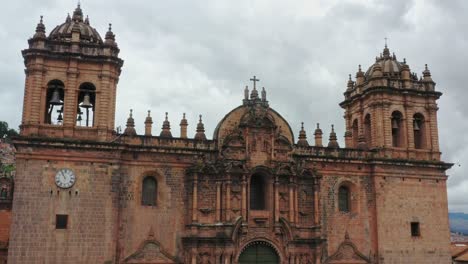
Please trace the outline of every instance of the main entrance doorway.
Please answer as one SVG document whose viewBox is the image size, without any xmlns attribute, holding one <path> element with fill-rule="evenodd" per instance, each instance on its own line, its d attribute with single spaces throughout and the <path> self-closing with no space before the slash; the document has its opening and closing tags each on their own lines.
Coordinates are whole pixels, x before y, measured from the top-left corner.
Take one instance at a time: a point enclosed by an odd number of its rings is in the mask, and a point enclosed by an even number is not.
<svg viewBox="0 0 468 264">
<path fill-rule="evenodd" d="M 265 244 L 256 243 L 250 245 L 243 251 L 239 257 L 238 263 L 241 264 L 279 264 L 280 260 L 278 255 L 273 248 Z"/>
</svg>

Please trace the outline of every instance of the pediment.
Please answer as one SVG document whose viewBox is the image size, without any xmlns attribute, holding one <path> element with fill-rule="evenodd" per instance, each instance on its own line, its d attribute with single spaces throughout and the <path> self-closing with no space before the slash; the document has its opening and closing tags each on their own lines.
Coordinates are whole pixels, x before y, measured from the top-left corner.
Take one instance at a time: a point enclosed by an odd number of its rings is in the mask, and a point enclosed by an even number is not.
<svg viewBox="0 0 468 264">
<path fill-rule="evenodd" d="M 145 241 L 143 245 L 134 253 L 125 259 L 124 263 L 129 264 L 169 264 L 178 263 L 175 258 L 162 249 L 160 245 L 157 241 L 153 241 Z"/>
<path fill-rule="evenodd" d="M 369 258 L 365 257 L 362 253 L 358 251 L 355 245 L 347 238 L 338 248 L 336 252 L 331 256 L 324 261 L 324 264 L 366 264 L 370 263 L 370 262 Z"/>
</svg>

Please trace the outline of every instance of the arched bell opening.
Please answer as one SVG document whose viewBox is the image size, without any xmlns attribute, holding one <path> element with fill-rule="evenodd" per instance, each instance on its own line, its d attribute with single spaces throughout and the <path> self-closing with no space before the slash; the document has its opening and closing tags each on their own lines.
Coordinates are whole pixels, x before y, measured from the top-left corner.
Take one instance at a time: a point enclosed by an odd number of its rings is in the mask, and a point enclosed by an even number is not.
<svg viewBox="0 0 468 264">
<path fill-rule="evenodd" d="M 87 82 L 80 85 L 79 89 L 77 105 L 77 109 L 76 124 L 77 126 L 92 127 L 94 126 L 95 113 L 96 99 L 96 87 L 91 83 Z"/>
<path fill-rule="evenodd" d="M 65 87 L 62 81 L 58 80 L 51 80 L 47 85 L 46 99 L 46 103 L 44 115 L 44 124 L 62 125 L 63 123 L 64 99 L 65 93 L 64 89 Z"/>
<path fill-rule="evenodd" d="M 372 145 L 372 131 L 371 122 L 371 118 L 370 114 L 367 114 L 364 119 L 364 134 L 366 141 L 367 145 L 370 146 Z"/>
<path fill-rule="evenodd" d="M 426 148 L 425 139 L 426 135 L 425 120 L 423 115 L 419 113 L 418 113 L 413 116 L 413 126 L 414 144 L 416 149 L 422 149 Z"/>
<path fill-rule="evenodd" d="M 391 116 L 392 139 L 392 146 L 395 147 L 403 147 L 403 139 L 404 141 L 403 134 L 403 118 L 402 114 L 398 111 L 394 111 Z"/>
</svg>

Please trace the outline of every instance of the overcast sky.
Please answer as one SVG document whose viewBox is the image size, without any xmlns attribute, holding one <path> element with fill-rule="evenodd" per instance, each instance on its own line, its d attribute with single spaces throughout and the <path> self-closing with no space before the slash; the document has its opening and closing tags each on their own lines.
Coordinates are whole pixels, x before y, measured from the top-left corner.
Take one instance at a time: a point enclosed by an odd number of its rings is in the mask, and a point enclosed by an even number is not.
<svg viewBox="0 0 468 264">
<path fill-rule="evenodd" d="M 159 133 L 165 111 L 169 112 L 173 134 L 179 135 L 179 123 L 183 112 L 187 113 L 190 132 L 194 134 L 198 114 L 202 114 L 209 139 L 220 118 L 242 102 L 244 85 L 249 85 L 249 78 L 255 74 L 260 80 L 259 85 L 266 88 L 270 105 L 288 120 L 297 138 L 301 120 L 305 122 L 305 127 L 311 141 L 315 123 L 320 122 L 327 139 L 330 125 L 334 123 L 343 147 L 344 122 L 343 111 L 338 105 L 343 99 L 348 73 L 354 76 L 359 64 L 366 70 L 375 60 L 375 56 L 382 52 L 385 37 L 388 37 L 388 46 L 399 60 L 406 58 L 411 70 L 420 74 L 427 62 L 438 90 L 444 93 L 439 102 L 439 123 L 440 143 L 444 161 L 456 163 L 448 173 L 449 210 L 468 213 L 468 94 L 466 66 L 468 61 L 468 1 L 407 1 L 378 1 L 244 0 L 165 1 L 159 0 L 81 0 L 84 15 L 89 15 L 91 24 L 104 37 L 109 22 L 113 24 L 113 30 L 125 62 L 118 88 L 116 124 L 124 127 L 129 109 L 133 108 L 138 133 L 143 133 L 143 122 L 148 109 L 152 110 L 155 132 Z M 20 51 L 27 47 L 27 41 L 33 34 L 40 15 L 44 15 L 47 34 L 57 25 L 64 22 L 67 14 L 75 9 L 77 0 L 16 0 L 2 2 L 2 14 L 0 18 L 0 38 L 2 50 L 0 54 L 0 118 L 16 129 L 20 124 L 24 86 L 24 65 Z"/>
</svg>

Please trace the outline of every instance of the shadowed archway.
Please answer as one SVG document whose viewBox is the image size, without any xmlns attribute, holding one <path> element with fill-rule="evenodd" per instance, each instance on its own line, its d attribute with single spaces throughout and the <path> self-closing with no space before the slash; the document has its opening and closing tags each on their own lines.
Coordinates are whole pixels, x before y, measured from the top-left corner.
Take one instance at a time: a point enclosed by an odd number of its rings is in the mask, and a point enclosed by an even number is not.
<svg viewBox="0 0 468 264">
<path fill-rule="evenodd" d="M 239 257 L 238 264 L 255 264 L 259 263 L 268 264 L 280 264 L 280 258 L 274 248 L 266 243 L 258 242 L 254 242 L 245 247 Z"/>
</svg>

